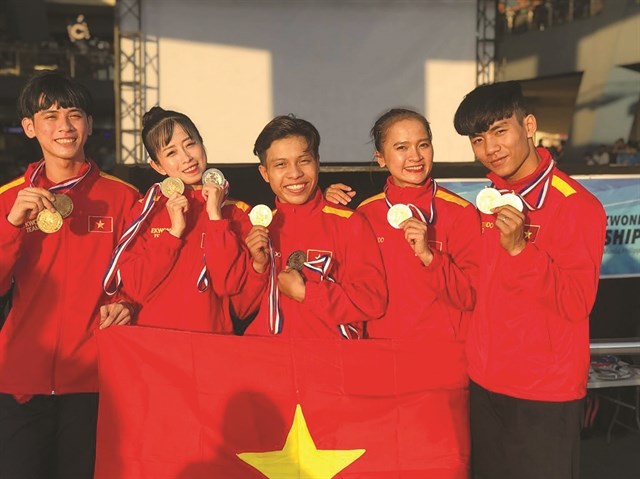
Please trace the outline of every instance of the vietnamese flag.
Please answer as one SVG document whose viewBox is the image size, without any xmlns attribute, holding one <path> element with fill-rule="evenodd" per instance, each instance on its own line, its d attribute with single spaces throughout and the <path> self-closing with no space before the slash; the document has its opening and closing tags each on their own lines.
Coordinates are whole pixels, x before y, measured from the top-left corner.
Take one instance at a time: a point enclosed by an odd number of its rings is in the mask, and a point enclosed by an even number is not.
<svg viewBox="0 0 640 479">
<path fill-rule="evenodd" d="M 415 340 L 313 340 L 228 336 L 128 326 L 110 328 L 96 333 L 99 351 L 100 401 L 95 479 L 249 479 L 253 478 L 364 479 L 464 479 L 468 477 L 469 446 L 467 380 L 464 374 L 463 344 L 433 344 Z"/>
</svg>

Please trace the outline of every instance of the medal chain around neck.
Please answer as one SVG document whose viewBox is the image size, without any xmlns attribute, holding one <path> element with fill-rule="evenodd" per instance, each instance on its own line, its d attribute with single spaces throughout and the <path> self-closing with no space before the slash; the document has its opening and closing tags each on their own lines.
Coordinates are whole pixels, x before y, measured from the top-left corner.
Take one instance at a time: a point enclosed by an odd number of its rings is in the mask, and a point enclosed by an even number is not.
<svg viewBox="0 0 640 479">
<path fill-rule="evenodd" d="M 88 167 L 86 171 L 81 175 L 77 177 L 66 180 L 59 184 L 55 185 L 47 190 L 54 193 L 64 190 L 64 192 L 69 191 L 78 184 L 91 172 L 92 168 L 92 163 L 88 161 Z M 45 165 L 45 162 L 43 158 L 37 166 L 32 173 L 30 177 L 30 182 L 31 186 L 34 186 L 36 180 L 43 170 Z"/>
<path fill-rule="evenodd" d="M 434 200 L 437 190 L 437 182 L 431 177 L 432 187 L 432 196 L 429 209 L 429 214 L 426 218 L 422 211 L 422 210 L 412 203 L 408 203 L 407 206 L 417 213 L 421 221 L 429 225 L 435 221 L 436 217 L 435 201 Z M 385 200 L 389 209 L 394 205 L 389 201 L 387 194 L 387 187 L 385 187 Z"/>
<path fill-rule="evenodd" d="M 547 195 L 551 178 L 551 173 L 556 164 L 555 161 L 552 160 L 547 168 L 542 172 L 520 191 L 514 193 L 519 196 L 525 206 L 528 210 L 533 211 L 540 209 L 543 205 Z M 525 200 L 525 196 L 539 186 L 543 182 L 544 182 L 534 206 Z M 508 189 L 497 189 L 502 194 L 512 191 Z M 492 187 L 496 186 L 492 182 Z"/>
</svg>

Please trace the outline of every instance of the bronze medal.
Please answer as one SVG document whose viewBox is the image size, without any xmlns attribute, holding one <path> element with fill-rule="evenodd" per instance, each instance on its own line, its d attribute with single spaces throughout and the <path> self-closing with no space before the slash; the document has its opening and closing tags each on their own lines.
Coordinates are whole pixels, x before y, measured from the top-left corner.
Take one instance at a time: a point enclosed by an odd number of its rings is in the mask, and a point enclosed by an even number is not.
<svg viewBox="0 0 640 479">
<path fill-rule="evenodd" d="M 164 196 L 168 198 L 175 192 L 180 194 L 184 193 L 185 186 L 181 179 L 174 177 L 167 177 L 162 181 L 160 185 L 160 189 Z"/>
<path fill-rule="evenodd" d="M 54 201 L 53 205 L 63 218 L 67 218 L 73 210 L 74 205 L 71 199 L 68 195 L 64 194 L 54 194 Z"/>
<path fill-rule="evenodd" d="M 214 168 L 210 168 L 205 171 L 202 175 L 202 185 L 212 183 L 218 186 L 223 187 L 225 184 L 226 180 L 222 172 L 218 169 Z"/>
<path fill-rule="evenodd" d="M 296 250 L 290 254 L 287 260 L 287 268 L 293 269 L 300 272 L 303 268 L 306 261 L 306 253 L 301 250 Z"/>
<path fill-rule="evenodd" d="M 62 216 L 58 211 L 52 212 L 46 209 L 39 212 L 37 216 L 36 222 L 39 229 L 43 232 L 48 234 L 53 233 L 59 230 L 63 224 L 63 220 Z"/>
</svg>

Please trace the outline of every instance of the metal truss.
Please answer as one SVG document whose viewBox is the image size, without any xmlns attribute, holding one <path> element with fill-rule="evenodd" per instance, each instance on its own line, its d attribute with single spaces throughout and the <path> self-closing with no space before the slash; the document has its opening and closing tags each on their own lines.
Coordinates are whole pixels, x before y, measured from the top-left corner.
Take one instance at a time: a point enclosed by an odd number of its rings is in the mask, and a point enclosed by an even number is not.
<svg viewBox="0 0 640 479">
<path fill-rule="evenodd" d="M 141 27 L 141 0 L 117 0 L 116 7 L 115 43 L 116 49 L 115 60 L 116 64 L 114 84 L 116 104 L 116 157 L 118 163 L 129 164 L 146 163 L 141 135 L 142 125 L 142 118 L 149 100 L 148 96 L 158 91 L 159 64 L 157 39 L 153 40 L 144 36 Z M 158 103 L 156 98 L 153 102 Z"/>
<path fill-rule="evenodd" d="M 496 49 L 495 26 L 496 20 L 497 0 L 478 0 L 477 5 L 476 40 L 476 84 L 480 85 L 493 82 L 495 78 L 496 60 Z"/>
</svg>

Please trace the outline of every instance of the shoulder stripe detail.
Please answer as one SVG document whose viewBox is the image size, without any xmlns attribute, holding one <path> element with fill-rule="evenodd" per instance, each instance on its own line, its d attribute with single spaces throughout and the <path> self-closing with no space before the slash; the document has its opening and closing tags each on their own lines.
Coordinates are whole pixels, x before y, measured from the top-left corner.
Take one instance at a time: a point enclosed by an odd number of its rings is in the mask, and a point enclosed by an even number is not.
<svg viewBox="0 0 640 479">
<path fill-rule="evenodd" d="M 572 195 L 577 192 L 573 187 L 569 185 L 566 181 L 555 175 L 554 175 L 551 182 L 552 186 L 562 193 L 566 198 Z"/>
<path fill-rule="evenodd" d="M 348 218 L 354 213 L 352 212 L 354 211 L 335 208 L 327 205 L 322 208 L 322 212 L 329 214 L 332 214 L 346 218 Z"/>
<path fill-rule="evenodd" d="M 139 191 L 136 187 L 129 183 L 119 178 L 101 171 L 100 170 L 99 175 L 103 178 L 118 182 L 128 186 L 136 191 Z"/>
<path fill-rule="evenodd" d="M 24 183 L 25 182 L 25 178 L 24 177 L 20 177 L 2 186 L 0 186 L 0 194 L 10 189 L 20 185 Z"/>
<path fill-rule="evenodd" d="M 472 203 L 458 196 L 445 191 L 439 189 L 436 193 L 436 197 L 448 202 L 454 203 L 459 205 L 463 207 L 466 207 Z"/>
<path fill-rule="evenodd" d="M 385 192 L 380 192 L 382 193 L 377 194 L 366 199 L 362 201 L 358 207 L 359 208 L 367 204 L 385 197 Z"/>
<path fill-rule="evenodd" d="M 244 212 L 247 212 L 250 208 L 250 206 L 246 203 L 242 201 L 238 200 L 231 199 L 227 199 L 226 201 L 225 199 L 224 205 L 232 205 L 240 209 Z"/>
</svg>

